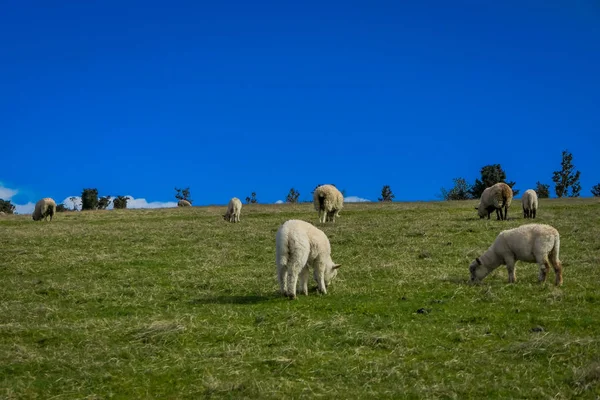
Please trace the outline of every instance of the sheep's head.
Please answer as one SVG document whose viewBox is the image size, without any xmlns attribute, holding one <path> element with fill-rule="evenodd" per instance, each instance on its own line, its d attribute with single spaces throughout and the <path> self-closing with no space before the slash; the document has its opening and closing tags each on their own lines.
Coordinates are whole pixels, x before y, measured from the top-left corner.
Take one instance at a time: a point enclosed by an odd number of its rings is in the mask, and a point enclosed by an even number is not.
<svg viewBox="0 0 600 400">
<path fill-rule="evenodd" d="M 335 264 L 332 260 L 325 272 L 325 284 L 328 286 L 331 282 L 337 275 L 337 271 L 341 266 L 341 264 Z"/>
<path fill-rule="evenodd" d="M 226 220 L 230 219 L 229 218 L 229 213 L 228 215 L 227 213 L 223 215 L 223 219 Z"/>
<path fill-rule="evenodd" d="M 470 275 L 471 282 L 478 282 L 485 278 L 488 274 L 489 272 L 486 266 L 482 264 L 481 260 L 477 257 L 470 265 L 469 267 Z"/>
<path fill-rule="evenodd" d="M 481 205 L 481 203 L 475 208 L 477 211 L 478 215 L 480 218 L 480 219 L 484 218 L 487 214 L 487 212 L 486 208 Z"/>
</svg>

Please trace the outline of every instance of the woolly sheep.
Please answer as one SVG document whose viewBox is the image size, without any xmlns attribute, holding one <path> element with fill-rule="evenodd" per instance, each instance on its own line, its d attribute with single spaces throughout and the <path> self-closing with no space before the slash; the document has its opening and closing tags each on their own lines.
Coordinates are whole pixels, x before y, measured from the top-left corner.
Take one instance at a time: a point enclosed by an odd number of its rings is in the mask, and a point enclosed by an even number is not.
<svg viewBox="0 0 600 400">
<path fill-rule="evenodd" d="M 513 195 L 512 189 L 505 183 L 501 182 L 485 189 L 481 195 L 480 202 L 476 208 L 478 212 L 479 217 L 484 218 L 487 214 L 487 218 L 490 219 L 490 215 L 492 211 L 496 210 L 497 220 L 508 220 L 508 209 L 510 206 L 512 201 Z"/>
<path fill-rule="evenodd" d="M 562 267 L 559 257 L 560 238 L 558 232 L 554 227 L 543 224 L 527 224 L 513 229 L 502 231 L 484 254 L 474 260 L 469 267 L 472 281 L 480 281 L 496 268 L 504 263 L 507 267 L 509 283 L 516 283 L 515 264 L 518 260 L 531 263 L 536 262 L 539 267 L 539 282 L 545 282 L 551 263 L 555 273 L 555 285 L 559 286 L 563 283 L 562 272 Z"/>
<path fill-rule="evenodd" d="M 319 220 L 321 223 L 330 222 L 335 222 L 335 217 L 339 217 L 339 212 L 343 207 L 343 203 L 344 199 L 342 193 L 333 185 L 325 184 L 327 185 L 322 185 L 316 188 L 313 194 L 313 201 L 316 212 L 318 210 Z"/>
<path fill-rule="evenodd" d="M 35 221 L 39 221 L 43 219 L 47 221 L 48 216 L 50 217 L 50 221 L 52 221 L 53 216 L 56 212 L 56 205 L 55 201 L 51 198 L 43 198 L 36 203 L 34 211 L 31 218 Z"/>
<path fill-rule="evenodd" d="M 1 211 L 0 212 L 0 216 L 5 216 L 6 215 L 5 212 Z"/>
<path fill-rule="evenodd" d="M 226 220 L 230 222 L 240 222 L 240 216 L 242 205 L 241 200 L 235 197 L 229 201 L 227 210 L 223 217 Z"/>
<path fill-rule="evenodd" d="M 178 201 L 178 207 L 187 207 L 191 206 L 191 204 L 188 200 L 182 199 Z"/>
<path fill-rule="evenodd" d="M 323 294 L 327 294 L 327 287 L 335 276 L 340 265 L 333 262 L 330 255 L 331 251 L 330 243 L 325 233 L 311 224 L 300 220 L 288 220 L 278 228 L 276 236 L 276 259 L 278 279 L 281 293 L 292 299 L 296 299 L 296 289 L 298 278 L 300 279 L 300 292 L 308 296 L 308 285 L 309 267 L 313 267 L 313 275 L 318 285 L 319 291 Z"/>
<path fill-rule="evenodd" d="M 522 203 L 524 218 L 531 218 L 535 219 L 538 206 L 538 200 L 537 193 L 533 189 L 529 189 L 523 194 L 522 199 Z"/>
</svg>

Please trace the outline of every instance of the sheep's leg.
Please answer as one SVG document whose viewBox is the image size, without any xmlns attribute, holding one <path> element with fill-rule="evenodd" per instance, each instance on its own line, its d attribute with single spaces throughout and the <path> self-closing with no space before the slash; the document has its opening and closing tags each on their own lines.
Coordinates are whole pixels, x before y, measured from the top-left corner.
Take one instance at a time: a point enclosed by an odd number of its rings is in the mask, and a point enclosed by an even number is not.
<svg viewBox="0 0 600 400">
<path fill-rule="evenodd" d="M 497 208 L 496 209 L 497 220 L 502 220 L 502 210 Z"/>
<path fill-rule="evenodd" d="M 508 220 L 508 206 L 505 206 L 504 211 L 504 220 Z"/>
<path fill-rule="evenodd" d="M 510 257 L 511 258 L 506 258 L 505 261 L 508 273 L 508 282 L 511 283 L 516 283 L 516 277 L 515 264 L 516 262 L 514 258 Z"/>
<path fill-rule="evenodd" d="M 280 290 L 281 294 L 286 295 L 287 295 L 287 266 L 278 266 L 278 278 L 280 286 Z"/>
<path fill-rule="evenodd" d="M 532 214 L 531 218 L 535 219 L 536 215 L 536 210 L 534 209 L 532 210 L 531 211 L 531 216 Z"/>
<path fill-rule="evenodd" d="M 322 294 L 327 294 L 327 291 L 325 283 L 324 274 L 324 269 L 320 266 L 315 265 L 315 276 L 317 281 L 319 292 Z"/>
<path fill-rule="evenodd" d="M 308 295 L 308 286 L 309 274 L 309 270 L 308 266 L 305 266 L 300 273 L 299 278 L 300 282 L 300 292 L 305 295 Z"/>
<path fill-rule="evenodd" d="M 547 258 L 543 257 L 545 258 L 539 262 L 538 260 L 539 270 L 539 282 L 541 283 L 545 282 L 549 271 L 550 266 Z"/>
<path fill-rule="evenodd" d="M 287 278 L 287 296 L 291 299 L 296 299 L 296 290 L 299 272 L 297 268 L 292 268 L 292 270 L 288 271 Z"/>
<path fill-rule="evenodd" d="M 553 266 L 555 274 L 555 285 L 557 286 L 561 286 L 563 282 L 562 265 L 559 261 L 553 261 Z"/>
</svg>

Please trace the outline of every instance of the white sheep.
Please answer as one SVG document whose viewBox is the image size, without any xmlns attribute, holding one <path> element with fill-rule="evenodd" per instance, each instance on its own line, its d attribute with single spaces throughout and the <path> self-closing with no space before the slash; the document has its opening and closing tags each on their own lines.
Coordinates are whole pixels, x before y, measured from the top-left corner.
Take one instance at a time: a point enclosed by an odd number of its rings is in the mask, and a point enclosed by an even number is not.
<svg viewBox="0 0 600 400">
<path fill-rule="evenodd" d="M 56 212 L 56 205 L 55 201 L 51 198 L 43 198 L 36 203 L 34 211 L 32 214 L 32 219 L 35 221 L 39 221 L 43 219 L 47 221 L 48 216 L 50 217 L 50 221 L 52 221 L 53 216 Z"/>
<path fill-rule="evenodd" d="M 335 222 L 335 217 L 339 217 L 339 212 L 343 207 L 344 198 L 341 192 L 333 185 L 325 184 L 327 185 L 322 185 L 316 188 L 313 194 L 313 203 L 316 211 L 318 211 L 319 219 L 320 223 L 329 222 Z"/>
<path fill-rule="evenodd" d="M 485 189 L 481 195 L 480 202 L 476 208 L 479 217 L 483 219 L 486 215 L 489 220 L 491 212 L 495 210 L 497 215 L 497 220 L 508 220 L 508 209 L 510 206 L 512 201 L 513 195 L 512 189 L 505 183 L 501 182 Z"/>
<path fill-rule="evenodd" d="M 292 299 L 296 299 L 296 289 L 298 278 L 300 279 L 300 292 L 308 296 L 308 287 L 309 267 L 313 267 L 313 275 L 318 285 L 319 291 L 323 294 L 327 294 L 327 287 L 337 274 L 337 269 L 341 266 L 332 262 L 330 243 L 325 233 L 309 223 L 299 220 L 288 220 L 278 228 L 276 236 L 276 260 L 278 277 L 281 293 Z"/>
<path fill-rule="evenodd" d="M 191 204 L 188 200 L 182 199 L 178 201 L 178 207 L 190 207 L 191 205 Z"/>
<path fill-rule="evenodd" d="M 1 211 L 0 212 L 0 216 L 4 216 L 7 214 L 5 212 Z"/>
<path fill-rule="evenodd" d="M 562 285 L 562 266 L 559 260 L 560 237 L 558 232 L 554 227 L 543 224 L 527 224 L 519 227 L 501 232 L 486 252 L 471 263 L 469 268 L 471 276 L 471 281 L 480 281 L 499 266 L 504 264 L 507 266 L 509 283 L 516 283 L 515 264 L 518 260 L 531 263 L 536 262 L 539 267 L 539 282 L 545 282 L 551 263 L 555 273 L 555 285 Z"/>
<path fill-rule="evenodd" d="M 522 196 L 522 203 L 524 218 L 531 218 L 535 219 L 538 206 L 538 197 L 536 192 L 532 189 L 528 189 Z"/>
<path fill-rule="evenodd" d="M 238 198 L 234 197 L 229 201 L 227 210 L 223 217 L 226 220 L 230 222 L 240 222 L 240 215 L 242 206 L 242 202 Z"/>
</svg>

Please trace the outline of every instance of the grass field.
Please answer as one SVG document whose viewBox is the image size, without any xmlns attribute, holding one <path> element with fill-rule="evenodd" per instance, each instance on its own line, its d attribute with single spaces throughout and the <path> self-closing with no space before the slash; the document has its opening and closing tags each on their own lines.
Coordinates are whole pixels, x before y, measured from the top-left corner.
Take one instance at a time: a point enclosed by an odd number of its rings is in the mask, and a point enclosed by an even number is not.
<svg viewBox="0 0 600 400">
<path fill-rule="evenodd" d="M 319 295 L 312 280 L 310 296 L 291 301 L 278 295 L 275 265 L 275 234 L 280 224 L 289 219 L 302 219 L 317 224 L 317 215 L 311 204 L 243 206 L 240 224 L 228 224 L 220 218 L 226 207 L 197 207 L 176 209 L 104 211 L 58 214 L 53 223 L 32 222 L 30 216 L 9 216 L 0 218 L 0 398 L 338 398 L 598 398 L 600 394 L 600 203 L 596 199 L 542 200 L 536 222 L 553 224 L 561 234 L 561 257 L 564 267 L 564 286 L 556 289 L 552 270 L 546 284 L 537 284 L 537 265 L 517 263 L 517 285 L 508 285 L 506 268 L 500 267 L 479 285 L 468 284 L 468 264 L 491 244 L 501 230 L 525 224 L 518 200 L 514 202 L 507 221 L 480 220 L 473 208 L 476 202 L 364 204 L 347 204 L 336 223 L 321 227 L 331 240 L 333 261 L 344 264 L 326 296 Z"/>
</svg>

